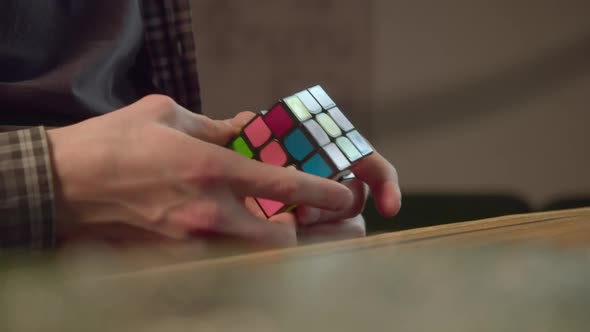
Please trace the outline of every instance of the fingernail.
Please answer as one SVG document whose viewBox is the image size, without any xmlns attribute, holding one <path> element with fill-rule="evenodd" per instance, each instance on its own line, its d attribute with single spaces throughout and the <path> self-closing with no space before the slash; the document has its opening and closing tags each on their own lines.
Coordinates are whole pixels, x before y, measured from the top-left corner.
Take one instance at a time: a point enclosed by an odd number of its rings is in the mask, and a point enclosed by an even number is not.
<svg viewBox="0 0 590 332">
<path fill-rule="evenodd" d="M 321 214 L 321 213 L 320 209 L 314 208 L 304 207 L 306 208 L 299 209 L 298 212 L 298 220 L 300 224 L 307 225 L 316 223 L 320 220 Z"/>
</svg>

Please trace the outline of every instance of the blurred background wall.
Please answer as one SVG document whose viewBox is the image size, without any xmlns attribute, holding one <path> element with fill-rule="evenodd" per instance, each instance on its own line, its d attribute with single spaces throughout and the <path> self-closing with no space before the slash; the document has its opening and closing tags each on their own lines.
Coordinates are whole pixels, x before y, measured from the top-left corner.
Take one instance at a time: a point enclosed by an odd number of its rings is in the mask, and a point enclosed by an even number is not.
<svg viewBox="0 0 590 332">
<path fill-rule="evenodd" d="M 228 117 L 242 110 L 255 110 L 269 106 L 272 101 L 312 84 L 320 83 L 332 94 L 362 131 L 399 170 L 404 191 L 481 193 L 490 192 L 516 193 L 535 207 L 562 196 L 590 194 L 590 18 L 590 1 L 581 0 L 288 0 L 193 0 L 195 24 L 205 113 L 215 118 Z"/>
</svg>

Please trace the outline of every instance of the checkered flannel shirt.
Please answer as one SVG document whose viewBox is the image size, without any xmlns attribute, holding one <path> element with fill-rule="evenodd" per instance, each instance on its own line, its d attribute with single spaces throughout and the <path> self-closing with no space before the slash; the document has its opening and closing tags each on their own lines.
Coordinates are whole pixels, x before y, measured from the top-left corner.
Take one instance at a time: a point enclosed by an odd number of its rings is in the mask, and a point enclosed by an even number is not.
<svg viewBox="0 0 590 332">
<path fill-rule="evenodd" d="M 0 248 L 25 248 L 36 249 L 51 248 L 55 243 L 55 210 L 52 171 L 46 134 L 43 126 L 23 130 L 0 133 Z M 142 0 L 142 7 L 144 22 L 144 40 L 150 63 L 150 73 L 154 84 L 161 92 L 174 98 L 178 103 L 195 112 L 201 112 L 195 46 L 193 37 L 190 0 Z"/>
</svg>

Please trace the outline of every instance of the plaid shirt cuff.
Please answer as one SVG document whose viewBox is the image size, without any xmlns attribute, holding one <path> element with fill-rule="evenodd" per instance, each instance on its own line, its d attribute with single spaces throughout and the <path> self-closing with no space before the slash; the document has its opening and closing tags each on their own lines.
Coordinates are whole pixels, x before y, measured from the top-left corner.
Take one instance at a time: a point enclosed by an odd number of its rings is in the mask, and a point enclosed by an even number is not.
<svg viewBox="0 0 590 332">
<path fill-rule="evenodd" d="M 0 248 L 18 248 L 39 249 L 53 247 L 55 242 L 55 214 L 52 175 L 47 137 L 43 126 L 28 129 L 4 133 L 0 133 Z"/>
</svg>

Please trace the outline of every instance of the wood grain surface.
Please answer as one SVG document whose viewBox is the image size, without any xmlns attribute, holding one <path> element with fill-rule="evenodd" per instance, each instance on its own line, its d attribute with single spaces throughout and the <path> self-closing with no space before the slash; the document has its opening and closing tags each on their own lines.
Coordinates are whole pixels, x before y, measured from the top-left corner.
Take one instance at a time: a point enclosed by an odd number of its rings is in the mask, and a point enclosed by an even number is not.
<svg viewBox="0 0 590 332">
<path fill-rule="evenodd" d="M 388 255 L 395 251 L 419 249 L 452 249 L 469 247 L 504 246 L 536 246 L 579 249 L 590 249 L 590 208 L 526 214 L 435 226 L 373 236 L 360 239 L 342 241 L 308 246 L 214 259 L 157 268 L 139 272 L 143 274 L 189 271 L 196 269 L 207 269 L 222 266 L 248 266 L 254 264 L 277 263 L 288 264 L 290 260 L 299 260 L 308 257 L 318 257 L 338 255 L 347 255 L 354 258 L 359 253 L 375 255 Z"/>
<path fill-rule="evenodd" d="M 586 331 L 590 320 L 586 312 L 590 301 L 590 288 L 587 281 L 590 276 L 590 209 L 575 210 L 512 216 L 419 229 L 349 241 L 190 263 L 102 279 L 95 291 L 121 306 L 139 308 L 153 314 L 141 320 L 138 326 L 154 328 L 158 331 L 181 331 L 191 328 L 208 331 L 242 330 L 261 331 L 579 331 Z"/>
<path fill-rule="evenodd" d="M 5 331 L 232 331 L 580 331 L 587 331 L 590 319 L 587 313 L 590 300 L 590 209 L 575 210 L 513 216 L 418 229 L 360 239 L 166 266 L 137 272 L 97 277 L 98 266 L 104 263 L 105 256 L 79 256 L 77 265 L 72 258 L 62 266 L 53 264 L 50 269 L 27 267 L 5 271 L 0 277 L 0 330 Z"/>
</svg>

